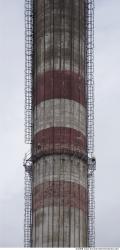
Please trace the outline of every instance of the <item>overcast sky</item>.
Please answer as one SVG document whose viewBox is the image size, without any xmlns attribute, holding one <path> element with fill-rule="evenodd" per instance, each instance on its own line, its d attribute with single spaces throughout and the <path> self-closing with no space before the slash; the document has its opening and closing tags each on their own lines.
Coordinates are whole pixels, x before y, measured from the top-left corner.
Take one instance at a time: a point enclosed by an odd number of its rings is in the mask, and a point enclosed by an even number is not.
<svg viewBox="0 0 120 250">
<path fill-rule="evenodd" d="M 95 17 L 95 152 L 97 160 L 96 181 L 96 246 L 120 246 L 120 186 L 119 182 L 120 176 L 120 115 L 120 29 L 120 0 L 96 0 Z M 0 0 L 0 87 L 0 141 L 1 162 L 0 169 L 0 246 L 3 247 L 23 246 L 24 212 L 24 172 L 22 162 L 26 148 L 24 144 L 24 0 Z"/>
</svg>

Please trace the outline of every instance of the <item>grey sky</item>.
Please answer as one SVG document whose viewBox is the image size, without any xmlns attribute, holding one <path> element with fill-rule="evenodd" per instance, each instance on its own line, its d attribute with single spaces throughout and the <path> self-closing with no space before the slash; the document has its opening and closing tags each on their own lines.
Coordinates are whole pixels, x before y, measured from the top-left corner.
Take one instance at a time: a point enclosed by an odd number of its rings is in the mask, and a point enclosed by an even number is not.
<svg viewBox="0 0 120 250">
<path fill-rule="evenodd" d="M 95 151 L 97 160 L 96 183 L 96 246 L 120 246 L 120 187 L 119 182 L 120 174 L 119 145 L 120 135 L 119 131 L 120 125 L 119 109 L 120 105 L 120 76 L 119 71 L 120 51 L 119 47 L 120 41 L 120 0 L 96 0 L 95 19 L 95 81 L 96 85 L 95 94 Z M 23 246 L 24 196 L 24 171 L 22 165 L 22 161 L 26 148 L 24 144 L 24 0 L 0 0 L 0 82 L 1 86 L 0 97 L 0 112 L 1 116 L 0 129 L 0 136 L 1 142 L 0 146 L 1 158 L 1 169 L 0 174 L 1 178 L 0 185 L 0 246 Z"/>
<path fill-rule="evenodd" d="M 120 213 L 119 215 L 120 207 L 120 186 L 119 182 L 120 174 L 119 146 L 120 134 L 119 130 L 120 126 L 119 107 L 120 109 L 120 68 L 119 64 L 120 58 L 120 17 L 119 13 L 120 9 L 120 0 L 103 0 L 101 1 L 96 1 L 95 22 L 95 80 L 96 84 L 95 95 L 95 144 L 97 161 L 96 182 L 96 243 L 100 246 L 120 246 Z"/>
</svg>

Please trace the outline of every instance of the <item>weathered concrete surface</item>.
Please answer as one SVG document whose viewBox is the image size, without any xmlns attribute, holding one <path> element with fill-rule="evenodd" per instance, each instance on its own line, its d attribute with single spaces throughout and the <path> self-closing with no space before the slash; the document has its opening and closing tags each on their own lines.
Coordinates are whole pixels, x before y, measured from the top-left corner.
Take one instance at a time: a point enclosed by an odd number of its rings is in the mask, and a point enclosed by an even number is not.
<svg viewBox="0 0 120 250">
<path fill-rule="evenodd" d="M 84 214 L 81 210 L 73 208 L 59 207 L 46 207 L 39 209 L 33 213 L 33 247 L 40 247 L 38 246 L 45 247 L 74 247 L 85 246 L 86 244 L 86 240 L 87 234 L 86 236 L 87 219 L 86 214 Z M 59 217 L 58 219 L 58 215 L 59 213 Z"/>
<path fill-rule="evenodd" d="M 82 160 L 75 158 L 71 156 L 63 155 L 57 156 L 59 155 L 49 155 L 51 156 L 42 157 L 34 166 L 34 175 L 33 186 L 34 188 L 39 185 L 50 181 L 66 181 L 79 184 L 83 186 L 83 187 L 87 189 L 87 172 L 86 165 Z M 54 176 L 53 174 L 54 172 Z"/>
<path fill-rule="evenodd" d="M 52 99 L 42 102 L 38 105 L 35 107 L 34 114 L 34 134 L 44 129 L 46 129 L 52 127 L 65 127 L 72 128 L 76 130 L 81 132 L 84 135 L 86 135 L 86 115 L 85 108 L 80 104 L 79 103 L 72 100 L 64 99 L 60 98 L 62 99 Z"/>
<path fill-rule="evenodd" d="M 85 1 L 83 0 L 34 0 L 34 43 L 33 66 L 33 143 L 32 151 L 34 156 L 33 177 L 33 247 L 78 247 L 87 246 L 87 166 L 83 156 L 86 154 L 87 150 L 86 129 L 87 131 L 86 106 L 85 65 Z M 39 152 L 43 152 L 41 158 L 38 158 Z M 78 153 L 82 155 L 82 159 L 78 158 Z"/>
<path fill-rule="evenodd" d="M 53 70 L 51 69 L 57 70 L 61 68 L 61 70 L 70 70 L 77 73 L 80 72 L 83 77 L 84 75 L 84 59 L 85 45 L 84 41 L 85 35 L 85 31 L 84 26 L 85 28 L 84 9 L 84 0 L 78 1 L 80 0 L 75 0 L 70 2 L 70 0 L 57 0 L 53 1 L 49 0 L 43 1 L 38 1 L 36 8 L 37 8 L 37 13 L 38 17 L 36 21 L 37 26 L 36 24 L 35 28 L 37 33 L 37 59 L 38 61 L 36 71 L 37 69 L 37 74 L 42 73 L 45 71 Z"/>
<path fill-rule="evenodd" d="M 80 157 L 82 156 L 84 157 L 86 150 L 86 136 L 84 136 L 81 132 L 71 128 L 63 127 L 51 127 L 47 129 L 44 129 L 35 134 L 34 139 L 34 154 L 48 155 L 53 154 L 68 154 L 72 155 L 75 154 Z"/>
<path fill-rule="evenodd" d="M 35 85 L 33 90 L 34 102 L 34 106 L 36 106 L 42 102 L 50 99 L 67 99 L 75 101 L 83 105 L 84 106 L 86 106 L 85 93 L 85 81 L 82 77 L 80 73 L 76 73 L 69 70 L 59 70 L 61 69 L 57 70 L 47 71 L 43 74 L 38 75 L 36 81 L 36 85 Z"/>
<path fill-rule="evenodd" d="M 40 208 L 50 206 L 50 207 L 59 206 L 59 203 L 61 206 L 68 207 L 72 207 L 81 209 L 82 211 L 86 213 L 87 211 L 86 204 L 87 206 L 87 194 L 86 190 L 82 185 L 68 181 L 56 181 L 53 179 L 52 181 L 46 182 L 37 186 L 33 189 L 33 211 L 37 211 Z"/>
</svg>

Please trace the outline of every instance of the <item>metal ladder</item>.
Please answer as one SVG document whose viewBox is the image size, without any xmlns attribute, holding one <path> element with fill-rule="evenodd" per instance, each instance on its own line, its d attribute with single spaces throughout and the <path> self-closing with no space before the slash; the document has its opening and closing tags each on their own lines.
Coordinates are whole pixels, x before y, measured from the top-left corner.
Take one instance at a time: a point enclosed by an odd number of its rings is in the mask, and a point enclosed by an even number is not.
<svg viewBox="0 0 120 250">
<path fill-rule="evenodd" d="M 87 140 L 88 160 L 88 246 L 91 247 L 95 247 L 95 199 L 94 194 L 95 188 L 94 171 L 96 167 L 96 161 L 94 157 L 93 158 L 94 150 L 94 0 L 87 0 L 86 3 L 86 82 L 87 102 Z"/>
<path fill-rule="evenodd" d="M 25 185 L 24 196 L 25 202 L 24 219 L 24 247 L 32 247 L 32 162 L 30 156 L 30 154 L 26 154 L 24 160 L 23 165 L 25 169 Z"/>
</svg>

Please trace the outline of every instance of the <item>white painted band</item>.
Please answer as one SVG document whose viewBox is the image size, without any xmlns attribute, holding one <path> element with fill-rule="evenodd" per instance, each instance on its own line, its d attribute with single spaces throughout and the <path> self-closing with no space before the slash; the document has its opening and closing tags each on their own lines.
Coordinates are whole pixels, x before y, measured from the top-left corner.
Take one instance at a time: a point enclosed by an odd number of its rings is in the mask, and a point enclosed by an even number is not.
<svg viewBox="0 0 120 250">
<path fill-rule="evenodd" d="M 71 65 L 70 58 L 69 60 L 67 59 L 61 59 L 60 61 L 60 58 L 55 58 L 54 61 L 54 65 L 53 63 L 53 59 L 51 59 L 51 60 L 44 63 L 44 61 L 41 62 L 39 66 L 38 64 L 37 71 L 37 75 L 42 74 L 45 72 L 50 71 L 59 70 L 64 71 L 62 70 L 68 71 L 66 70 L 70 71 L 70 70 L 75 73 L 77 74 L 81 73 L 80 74 L 84 79 L 85 75 L 84 64 L 81 66 L 79 66 L 79 64 L 74 62 L 72 68 Z"/>
<path fill-rule="evenodd" d="M 59 247 L 68 247 L 70 243 L 70 247 L 82 247 L 86 245 L 86 240 L 87 232 L 86 221 L 87 217 L 86 216 L 81 210 L 74 208 L 69 209 L 64 207 L 64 211 L 62 207 L 50 207 L 45 207 L 44 209 L 42 208 L 33 213 L 33 247 L 55 247 L 57 248 L 59 243 Z"/>
<path fill-rule="evenodd" d="M 45 37 L 41 37 L 41 35 L 38 39 L 37 50 L 37 61 L 39 62 L 37 65 L 37 74 L 41 74 L 45 71 L 56 70 L 71 70 L 75 72 L 76 73 L 80 73 L 84 78 L 85 70 L 85 45 L 84 38 L 81 36 L 79 39 L 79 33 L 73 37 L 72 54 L 72 70 L 71 67 L 71 45 L 70 47 L 71 41 L 71 33 L 66 31 L 65 34 L 61 32 L 61 42 L 60 40 L 59 35 L 54 33 L 55 39 L 54 50 L 55 48 L 54 59 L 53 56 L 53 33 L 46 32 Z M 60 56 L 60 54 L 60 51 L 62 51 Z"/>
<path fill-rule="evenodd" d="M 77 102 L 72 100 L 64 99 L 51 99 L 42 102 L 35 107 L 34 112 L 34 135 L 40 131 L 51 127 L 60 127 L 71 128 L 81 132 L 84 135 L 86 135 L 86 112 L 85 107 Z"/>
<path fill-rule="evenodd" d="M 79 184 L 84 187 L 87 188 L 87 168 L 85 164 L 79 159 L 77 159 L 74 157 L 69 156 L 65 155 L 62 156 L 56 155 L 52 156 L 46 156 L 45 158 L 41 158 L 35 165 L 34 163 L 34 169 L 33 176 L 34 174 L 33 183 L 33 187 L 35 187 L 38 185 L 44 183 L 42 182 L 55 181 L 68 181 L 73 182 Z M 53 175 L 54 172 L 54 177 Z"/>
</svg>

